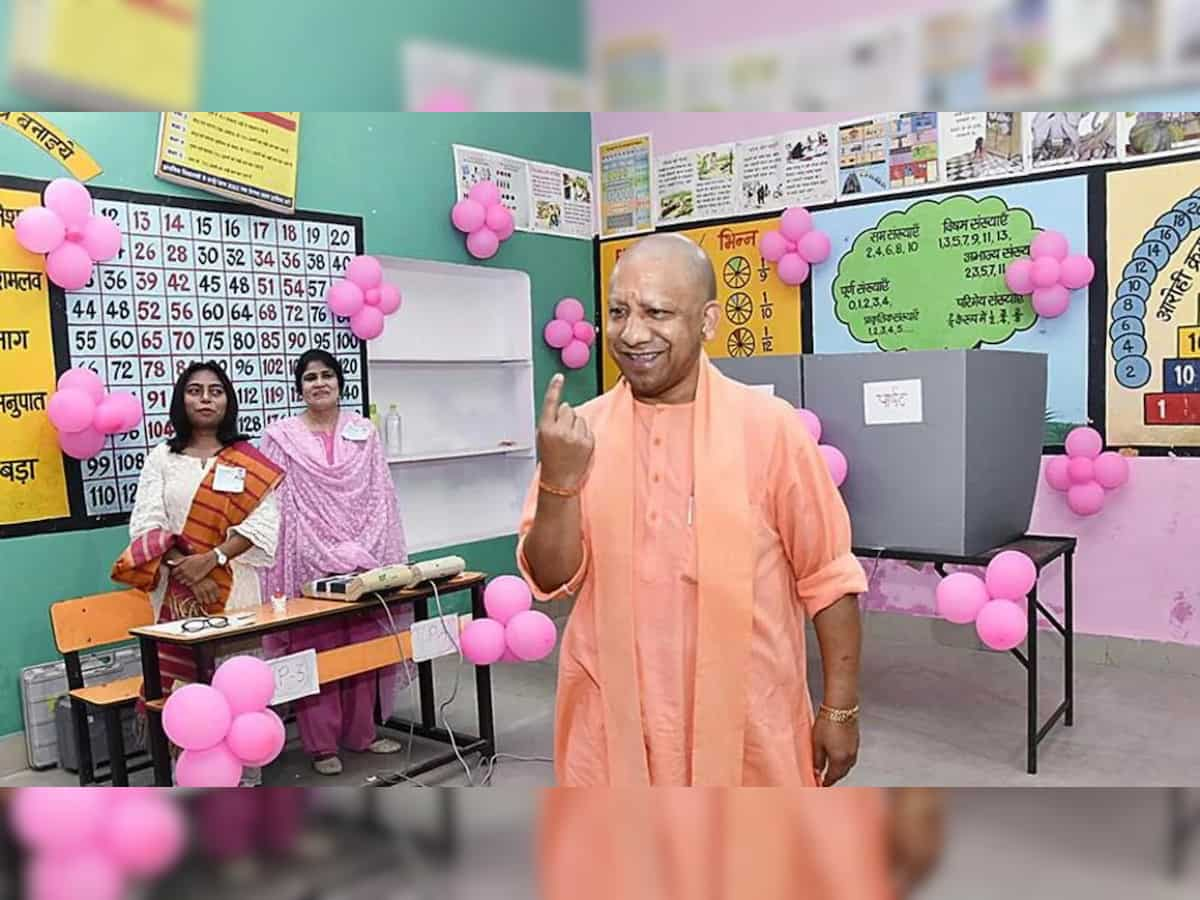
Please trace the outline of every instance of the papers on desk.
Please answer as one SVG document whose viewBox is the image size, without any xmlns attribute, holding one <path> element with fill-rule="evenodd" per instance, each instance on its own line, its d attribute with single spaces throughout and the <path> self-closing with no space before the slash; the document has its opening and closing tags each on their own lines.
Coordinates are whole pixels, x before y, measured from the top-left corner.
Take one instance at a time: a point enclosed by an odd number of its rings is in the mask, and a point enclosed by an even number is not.
<svg viewBox="0 0 1200 900">
<path fill-rule="evenodd" d="M 140 630 L 156 636 L 214 639 L 221 633 L 235 632 L 241 628 L 251 625 L 256 621 L 258 613 L 252 611 L 244 613 L 224 616 L 228 621 L 227 625 L 220 627 L 207 626 L 200 628 L 203 619 L 186 619 L 147 626 Z M 185 631 L 185 623 L 188 627 Z"/>
</svg>

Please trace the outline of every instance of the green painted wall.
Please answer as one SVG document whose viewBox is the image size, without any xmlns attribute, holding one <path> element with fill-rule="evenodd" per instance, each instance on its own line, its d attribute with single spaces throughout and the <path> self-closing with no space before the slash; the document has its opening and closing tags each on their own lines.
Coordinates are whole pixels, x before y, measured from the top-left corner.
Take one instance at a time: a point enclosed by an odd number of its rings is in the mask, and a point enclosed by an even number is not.
<svg viewBox="0 0 1200 900">
<path fill-rule="evenodd" d="M 299 208 L 363 215 L 367 252 L 457 262 L 473 262 L 447 217 L 453 198 L 452 143 L 465 143 L 582 169 L 590 169 L 590 122 L 587 114 L 496 114 L 306 113 L 301 128 Z M 109 589 L 108 570 L 127 537 L 123 528 L 0 540 L 4 616 L 0 634 L 0 735 L 21 730 L 17 672 L 23 666 L 55 658 L 46 611 L 51 601 Z M 158 116 L 144 113 L 47 113 L 48 117 L 87 149 L 106 170 L 94 181 L 99 185 L 181 195 L 202 195 L 154 179 L 151 174 Z M 591 297 L 593 286 L 592 244 L 588 242 L 517 232 L 486 265 L 524 270 L 531 275 L 535 329 L 551 317 L 554 304 L 563 296 Z M 0 129 L 0 172 L 48 179 L 65 173 L 18 134 Z M 423 557 L 454 552 L 464 556 L 472 567 L 492 573 L 513 571 L 513 539 L 504 539 L 436 551 Z M 587 369 L 568 374 L 567 400 L 580 402 L 594 395 L 595 371 Z M 540 388 L 558 368 L 549 348 L 538 338 L 535 345 L 535 384 Z"/>
<path fill-rule="evenodd" d="M 431 40 L 582 73 L 585 59 L 583 0 L 510 0 L 498 5 L 469 0 L 439 0 L 432 2 L 400 0 L 205 0 L 198 105 L 202 109 L 266 108 L 350 110 L 401 110 L 405 98 L 400 47 L 408 39 Z M 0 3 L 0 73 L 7 72 L 12 3 Z M 9 87 L 0 83 L 0 102 L 6 105 L 33 105 L 31 101 Z"/>
</svg>

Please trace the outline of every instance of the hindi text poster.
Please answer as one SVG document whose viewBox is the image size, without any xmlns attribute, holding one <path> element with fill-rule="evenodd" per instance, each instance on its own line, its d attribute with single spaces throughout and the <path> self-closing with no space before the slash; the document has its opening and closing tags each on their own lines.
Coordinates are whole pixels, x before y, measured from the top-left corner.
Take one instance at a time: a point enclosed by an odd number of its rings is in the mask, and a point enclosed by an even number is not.
<svg viewBox="0 0 1200 900">
<path fill-rule="evenodd" d="M 501 201 L 512 213 L 516 230 L 531 231 L 531 216 L 529 164 L 526 160 L 497 153 L 487 150 L 455 144 L 453 148 L 457 195 L 459 199 L 465 198 L 476 183 L 490 180 L 500 189 Z"/>
<path fill-rule="evenodd" d="M 653 230 L 654 218 L 652 144 L 650 135 L 639 135 L 602 143 L 597 146 L 596 170 L 599 178 L 600 219 L 599 228 L 601 237 L 641 233 Z"/>
</svg>

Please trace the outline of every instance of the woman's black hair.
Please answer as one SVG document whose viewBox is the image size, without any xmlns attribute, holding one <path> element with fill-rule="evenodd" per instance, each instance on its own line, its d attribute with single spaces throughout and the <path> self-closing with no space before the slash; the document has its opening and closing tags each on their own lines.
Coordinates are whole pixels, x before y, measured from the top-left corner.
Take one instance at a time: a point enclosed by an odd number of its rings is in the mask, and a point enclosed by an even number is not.
<svg viewBox="0 0 1200 900">
<path fill-rule="evenodd" d="M 186 388 L 191 378 L 199 371 L 211 371 L 223 386 L 226 396 L 226 413 L 218 426 L 217 437 L 223 447 L 250 439 L 238 431 L 238 403 L 233 385 L 225 371 L 214 362 L 197 362 L 188 366 L 182 373 L 175 384 L 170 409 L 170 420 L 175 434 L 167 441 L 171 452 L 180 453 L 189 445 L 194 429 L 188 417 L 185 405 Z"/>
<path fill-rule="evenodd" d="M 339 393 L 345 389 L 345 375 L 341 364 L 333 355 L 324 350 L 314 348 L 307 351 L 298 359 L 295 369 L 295 382 L 297 393 L 302 395 L 303 391 L 302 386 L 303 375 L 310 364 L 316 362 L 325 365 L 335 373 L 339 386 Z"/>
</svg>

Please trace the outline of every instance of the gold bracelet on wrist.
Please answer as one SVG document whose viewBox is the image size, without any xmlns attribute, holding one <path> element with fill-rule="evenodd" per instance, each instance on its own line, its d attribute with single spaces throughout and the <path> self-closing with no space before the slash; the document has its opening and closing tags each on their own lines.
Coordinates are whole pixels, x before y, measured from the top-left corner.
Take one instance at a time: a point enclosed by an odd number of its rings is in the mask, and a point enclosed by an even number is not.
<svg viewBox="0 0 1200 900">
<path fill-rule="evenodd" d="M 539 480 L 539 489 L 544 492 L 557 497 L 570 498 L 577 496 L 581 493 L 582 484 L 572 489 L 566 489 L 550 485 L 543 481 Z"/>
<path fill-rule="evenodd" d="M 821 704 L 818 713 L 818 717 L 827 719 L 827 720 L 837 724 L 843 724 L 856 721 L 858 717 L 860 709 L 858 705 L 848 709 L 837 709 Z"/>
</svg>

